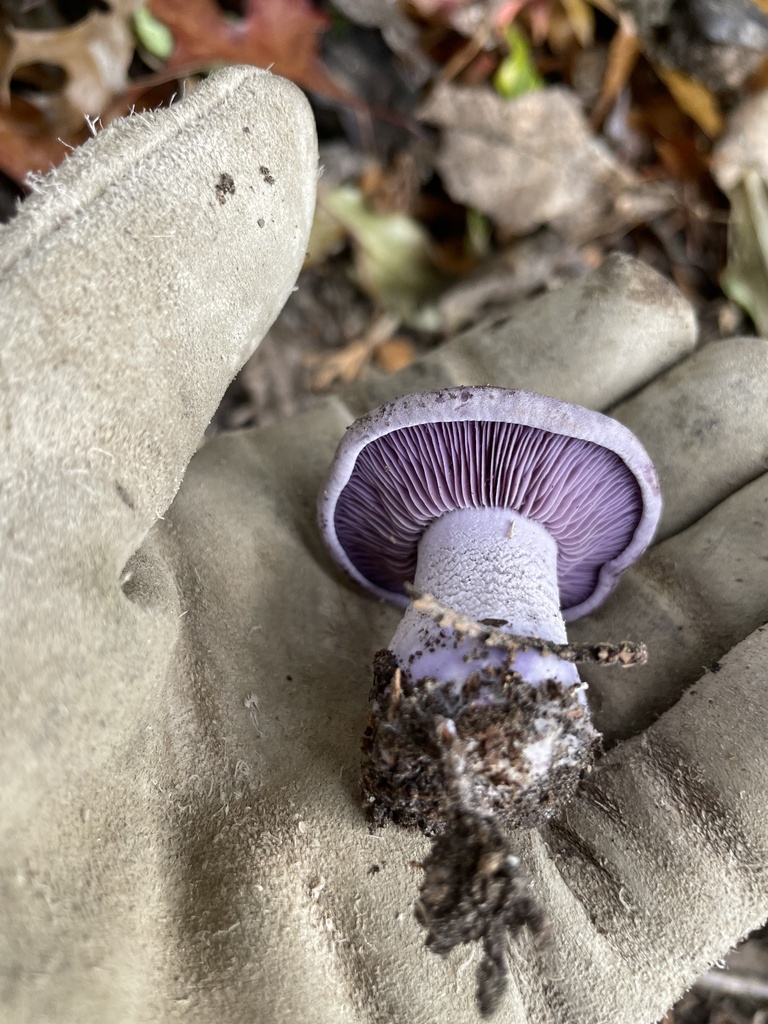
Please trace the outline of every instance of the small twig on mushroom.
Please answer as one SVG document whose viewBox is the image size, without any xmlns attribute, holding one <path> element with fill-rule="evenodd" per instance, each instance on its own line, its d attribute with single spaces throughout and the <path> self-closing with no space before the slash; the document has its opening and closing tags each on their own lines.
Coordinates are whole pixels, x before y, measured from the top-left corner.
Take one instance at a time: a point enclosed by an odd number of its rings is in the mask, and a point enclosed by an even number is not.
<svg viewBox="0 0 768 1024">
<path fill-rule="evenodd" d="M 453 629 L 458 633 L 483 642 L 489 647 L 495 647 L 513 652 L 529 650 L 552 654 L 563 660 L 574 663 L 590 663 L 628 667 L 647 663 L 647 649 L 643 643 L 624 641 L 617 644 L 607 643 L 592 644 L 574 643 L 559 644 L 541 638 L 518 636 L 506 633 L 495 627 L 478 622 L 440 602 L 431 595 L 420 591 L 407 581 L 404 586 L 416 610 L 428 616 L 441 627 Z"/>
</svg>

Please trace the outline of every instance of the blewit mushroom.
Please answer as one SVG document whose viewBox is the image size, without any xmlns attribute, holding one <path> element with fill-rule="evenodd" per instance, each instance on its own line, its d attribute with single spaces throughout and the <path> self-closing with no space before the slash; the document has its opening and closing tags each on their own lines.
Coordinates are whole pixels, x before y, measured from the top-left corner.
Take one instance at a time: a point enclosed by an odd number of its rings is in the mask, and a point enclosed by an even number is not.
<svg viewBox="0 0 768 1024">
<path fill-rule="evenodd" d="M 503 933 L 524 923 L 541 924 L 518 863 L 508 850 L 500 825 L 532 826 L 547 820 L 567 799 L 590 766 L 598 739 L 574 662 L 586 658 L 629 665 L 642 657 L 635 646 L 576 648 L 567 644 L 565 622 L 597 608 L 650 542 L 662 507 L 657 479 L 647 453 L 629 430 L 604 415 L 538 394 L 487 387 L 467 387 L 405 396 L 357 420 L 343 438 L 319 499 L 320 526 L 331 554 L 352 578 L 368 590 L 407 609 L 387 649 L 376 656 L 369 723 L 363 743 L 363 794 L 373 822 L 416 824 L 439 838 L 425 863 L 426 876 L 418 912 L 431 948 L 441 953 L 472 937 L 485 943 L 481 1005 L 490 1010 L 503 989 Z"/>
</svg>

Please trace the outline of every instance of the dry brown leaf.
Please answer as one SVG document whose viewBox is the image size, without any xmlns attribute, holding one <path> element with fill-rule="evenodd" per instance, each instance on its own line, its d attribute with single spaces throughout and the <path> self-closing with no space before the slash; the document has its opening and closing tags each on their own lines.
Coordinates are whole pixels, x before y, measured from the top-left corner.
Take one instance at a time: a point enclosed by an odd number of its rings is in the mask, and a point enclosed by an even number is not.
<svg viewBox="0 0 768 1024">
<path fill-rule="evenodd" d="M 218 64 L 243 63 L 270 68 L 302 85 L 359 107 L 355 98 L 347 95 L 326 71 L 317 53 L 317 38 L 329 22 L 306 0 L 249 0 L 243 19 L 229 19 L 214 0 L 153 0 L 152 12 L 171 29 L 175 42 L 174 52 L 162 71 L 129 87 L 126 72 L 136 44 L 129 22 L 129 14 L 141 5 L 141 0 L 114 0 L 107 13 L 96 9 L 78 23 L 62 29 L 30 32 L 12 29 L 0 36 L 0 88 L 8 98 L 10 78 L 28 76 L 34 85 L 35 67 L 41 75 L 47 65 L 62 69 L 63 87 L 30 94 L 22 104 L 17 97 L 0 108 L 0 168 L 21 185 L 29 171 L 45 171 L 61 162 L 68 150 L 88 136 L 81 130 L 85 117 L 101 116 L 103 124 L 126 113 L 134 103 L 141 109 L 144 92 L 151 96 L 175 79 Z"/>
<path fill-rule="evenodd" d="M 397 212 L 413 216 L 419 197 L 422 183 L 420 167 L 412 151 L 403 150 L 395 154 L 388 168 L 372 161 L 367 164 L 359 182 L 359 187 L 366 202 L 373 211 L 378 213 Z"/>
<path fill-rule="evenodd" d="M 86 130 L 62 139 L 48 134 L 42 115 L 32 108 L 20 109 L 27 106 L 14 98 L 10 107 L 0 107 L 0 170 L 23 188 L 27 176 L 30 171 L 45 172 L 58 165 L 72 148 L 84 141 L 88 134 Z"/>
<path fill-rule="evenodd" d="M 5 69 L 7 68 L 13 48 L 13 43 L 8 33 L 6 24 L 0 22 L 0 78 L 5 75 Z"/>
<path fill-rule="evenodd" d="M 487 214 L 507 234 L 521 236 L 549 223 L 563 236 L 584 241 L 594 236 L 588 234 L 612 209 L 617 196 L 637 183 L 634 175 L 616 160 L 606 145 L 593 136 L 574 94 L 554 86 L 507 101 L 487 89 L 470 89 L 446 85 L 435 90 L 420 114 L 423 120 L 438 124 L 443 130 L 435 162 L 451 199 Z"/>
<path fill-rule="evenodd" d="M 585 48 L 593 44 L 595 26 L 594 9 L 586 0 L 561 0 L 562 6 L 573 33 L 581 47 Z"/>
<path fill-rule="evenodd" d="M 246 0 L 242 18 L 230 19 L 214 0 L 150 0 L 150 12 L 169 28 L 174 38 L 174 50 L 164 67 L 169 71 L 199 70 L 218 64 L 246 64 L 268 68 L 310 90 L 348 102 L 353 101 L 324 67 L 318 52 L 318 38 L 329 26 L 329 19 L 306 0 Z"/>
<path fill-rule="evenodd" d="M 740 184 L 749 169 L 755 169 L 763 180 L 768 181 L 768 89 L 754 95 L 744 98 L 729 116 L 726 131 L 715 148 L 711 163 L 712 172 L 720 188 L 727 193 Z"/>
<path fill-rule="evenodd" d="M 592 5 L 614 21 L 618 23 L 620 16 L 620 12 L 615 0 L 591 0 Z"/>
<path fill-rule="evenodd" d="M 744 90 L 747 95 L 756 92 L 764 90 L 768 87 L 768 57 L 764 57 L 756 69 L 749 77 L 745 83 Z"/>
<path fill-rule="evenodd" d="M 417 355 L 416 347 L 409 339 L 401 337 L 393 337 L 376 348 L 374 354 L 374 360 L 379 368 L 387 373 L 393 373 L 405 368 L 413 362 Z"/>
<path fill-rule="evenodd" d="M 469 5 L 472 0 L 410 0 L 412 7 L 421 15 L 427 19 L 433 19 L 437 16 L 442 16 L 449 15 L 460 9 Z"/>
<path fill-rule="evenodd" d="M 717 99 L 704 84 L 679 71 L 663 66 L 657 66 L 655 70 L 667 87 L 678 106 L 695 121 L 708 137 L 717 138 L 723 131 L 723 116 Z"/>
<path fill-rule="evenodd" d="M 84 125 L 77 131 L 52 135 L 50 127 L 42 113 L 16 96 L 12 96 L 10 107 L 0 106 L 0 169 L 21 187 L 27 187 L 27 179 L 30 174 L 46 173 L 61 163 L 70 152 L 92 135 L 92 129 Z M 103 127 L 133 111 L 153 110 L 170 103 L 177 90 L 174 79 L 148 88 L 146 84 L 139 87 L 132 87 L 112 100 L 105 108 L 99 119 L 99 125 Z M 187 81 L 187 90 L 191 89 L 191 82 Z"/>
<path fill-rule="evenodd" d="M 573 29 L 563 8 L 558 6 L 552 9 L 549 19 L 546 42 L 552 53 L 559 56 L 569 54 L 577 42 Z"/>
<path fill-rule="evenodd" d="M 590 121 L 594 129 L 599 126 L 628 82 L 641 51 L 641 45 L 632 19 L 622 15 L 619 19 L 618 28 L 611 41 L 608 54 L 608 61 L 600 95 L 591 116 Z"/>
<path fill-rule="evenodd" d="M 349 343 L 342 349 L 327 355 L 308 359 L 308 364 L 315 368 L 311 381 L 311 388 L 316 391 L 326 391 L 336 383 L 349 383 L 361 377 L 372 356 L 372 347 L 367 339 L 359 339 Z"/>
<path fill-rule="evenodd" d="M 13 78 L 29 81 L 34 87 L 25 98 L 45 116 L 54 135 L 74 132 L 81 128 L 86 117 L 97 117 L 114 97 L 124 91 L 127 85 L 127 70 L 132 58 L 135 42 L 126 12 L 109 9 L 105 11 L 95 9 L 76 24 L 53 30 L 27 31 L 8 26 L 6 31 L 10 46 L 0 71 L 0 100 L 8 107 L 10 100 L 10 83 Z M 60 70 L 61 84 L 55 76 L 50 80 L 52 69 Z M 139 6 L 140 0 L 134 0 L 133 7 Z"/>
<path fill-rule="evenodd" d="M 444 65 L 437 78 L 438 83 L 448 82 L 454 79 L 471 64 L 491 41 L 493 36 L 491 18 L 485 16 L 465 45 L 460 48 Z"/>
<path fill-rule="evenodd" d="M 692 182 L 698 180 L 700 173 L 700 162 L 697 158 L 695 146 L 691 140 L 677 138 L 673 141 L 660 137 L 653 140 L 653 145 L 659 159 L 669 178 L 679 182 Z"/>
<path fill-rule="evenodd" d="M 376 317 L 363 337 L 354 340 L 339 350 L 317 356 L 310 356 L 306 362 L 315 369 L 310 384 L 314 390 L 321 391 L 327 390 L 336 383 L 349 383 L 361 377 L 371 360 L 377 348 L 391 339 L 399 325 L 399 320 L 383 312 Z"/>
</svg>

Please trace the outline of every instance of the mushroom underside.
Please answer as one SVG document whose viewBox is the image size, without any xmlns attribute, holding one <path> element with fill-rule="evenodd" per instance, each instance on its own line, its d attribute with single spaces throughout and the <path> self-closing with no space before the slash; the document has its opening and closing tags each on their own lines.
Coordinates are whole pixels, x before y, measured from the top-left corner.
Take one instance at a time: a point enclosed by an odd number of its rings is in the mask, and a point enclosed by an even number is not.
<svg viewBox="0 0 768 1024">
<path fill-rule="evenodd" d="M 559 598 L 564 609 L 581 604 L 594 591 L 601 568 L 622 553 L 630 543 L 642 514 L 643 499 L 635 475 L 615 452 L 589 441 L 515 423 L 470 420 L 421 424 L 394 430 L 368 443 L 357 455 L 352 474 L 337 499 L 333 513 L 334 530 L 347 561 L 362 580 L 393 599 L 402 599 L 404 582 L 414 580 L 420 539 L 431 522 L 456 509 L 481 508 L 508 509 L 542 525 L 557 543 Z"/>
</svg>

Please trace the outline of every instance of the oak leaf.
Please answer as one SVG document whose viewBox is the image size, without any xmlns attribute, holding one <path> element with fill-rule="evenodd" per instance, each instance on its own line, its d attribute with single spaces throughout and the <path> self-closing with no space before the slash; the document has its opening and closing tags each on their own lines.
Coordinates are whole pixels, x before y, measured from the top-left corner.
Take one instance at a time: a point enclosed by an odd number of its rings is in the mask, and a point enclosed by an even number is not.
<svg viewBox="0 0 768 1024">
<path fill-rule="evenodd" d="M 25 30 L 8 26 L 0 73 L 0 100 L 7 108 L 10 103 L 11 81 L 23 82 L 29 79 L 30 87 L 25 98 L 44 115 L 54 135 L 76 132 L 84 125 L 86 117 L 98 117 L 111 99 L 128 88 L 127 72 L 134 52 L 134 40 L 126 11 L 110 8 L 106 12 L 95 9 L 77 23 L 48 30 Z M 49 81 L 53 71 L 61 78 L 60 84 L 55 78 Z M 40 75 L 47 76 L 41 88 Z"/>
<path fill-rule="evenodd" d="M 175 46 L 163 69 L 183 74 L 222 64 L 248 64 L 269 69 L 305 88 L 333 98 L 350 99 L 325 68 L 318 53 L 319 35 L 329 27 L 329 20 L 306 0 L 246 0 L 243 17 L 228 18 L 214 0 L 150 0 L 150 12 L 172 32 Z"/>
</svg>

